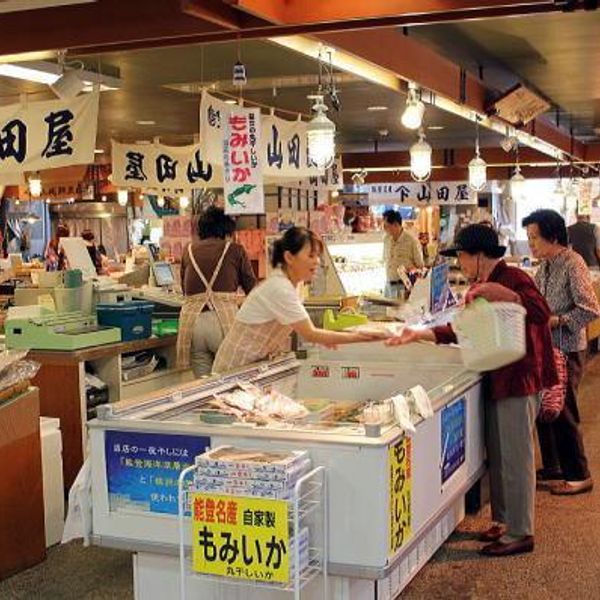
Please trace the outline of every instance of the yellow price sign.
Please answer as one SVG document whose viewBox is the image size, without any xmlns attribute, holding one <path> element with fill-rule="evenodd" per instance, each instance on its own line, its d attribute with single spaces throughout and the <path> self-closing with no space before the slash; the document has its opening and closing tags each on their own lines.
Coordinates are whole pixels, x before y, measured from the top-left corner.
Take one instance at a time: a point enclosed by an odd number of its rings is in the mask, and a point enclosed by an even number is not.
<svg viewBox="0 0 600 600">
<path fill-rule="evenodd" d="M 192 521 L 192 565 L 195 572 L 256 581 L 288 583 L 290 574 L 290 557 L 288 517 L 288 501 L 282 500 L 217 495 L 208 493 L 193 493 L 191 499 Z"/>
<path fill-rule="evenodd" d="M 389 546 L 390 554 L 395 554 L 411 534 L 411 492 L 412 470 L 411 439 L 406 437 L 388 448 L 389 489 Z"/>
</svg>

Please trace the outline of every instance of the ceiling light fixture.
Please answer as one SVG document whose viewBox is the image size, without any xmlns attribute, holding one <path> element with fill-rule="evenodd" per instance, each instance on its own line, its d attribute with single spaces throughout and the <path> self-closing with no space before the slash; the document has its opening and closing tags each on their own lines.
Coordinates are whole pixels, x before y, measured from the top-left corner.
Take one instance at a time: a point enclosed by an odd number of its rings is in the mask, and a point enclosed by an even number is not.
<svg viewBox="0 0 600 600">
<path fill-rule="evenodd" d="M 8 63 L 0 64 L 0 75 L 47 85 L 53 85 L 60 79 L 63 74 L 63 70 L 60 64 L 47 61 L 28 61 L 20 63 Z M 95 84 L 99 84 L 100 91 L 118 90 L 121 86 L 121 79 L 115 76 L 100 74 L 84 69 L 80 69 L 76 71 L 83 84 L 83 91 L 88 92 L 92 91 Z"/>
<path fill-rule="evenodd" d="M 67 100 L 75 98 L 83 89 L 85 85 L 81 77 L 82 69 L 74 69 L 70 70 L 65 70 L 61 76 L 53 83 L 48 85 L 57 97 L 63 100 Z"/>
<path fill-rule="evenodd" d="M 39 198 L 42 192 L 42 182 L 40 178 L 38 173 L 30 176 L 28 183 L 29 193 L 32 198 Z"/>
<path fill-rule="evenodd" d="M 445 126 L 441 125 L 432 125 L 427 127 L 427 129 L 431 131 L 435 131 L 444 130 L 445 128 Z"/>
<path fill-rule="evenodd" d="M 402 125 L 409 129 L 415 130 L 421 127 L 425 110 L 425 104 L 421 101 L 419 91 L 414 83 L 410 82 L 409 86 L 406 106 L 401 118 Z"/>
<path fill-rule="evenodd" d="M 100 148 L 96 148 L 94 151 L 94 154 L 104 154 L 105 152 L 105 150 Z"/>
<path fill-rule="evenodd" d="M 117 195 L 118 204 L 123 207 L 127 206 L 129 194 L 128 195 L 128 190 L 124 189 L 119 189 Z"/>
<path fill-rule="evenodd" d="M 335 136 L 336 128 L 334 123 L 325 114 L 328 109 L 324 102 L 324 97 L 321 93 L 307 96 L 314 101 L 312 108 L 316 115 L 309 121 L 307 127 L 307 133 L 308 153 L 309 161 L 320 169 L 325 169 L 332 165 L 335 158 Z"/>
<path fill-rule="evenodd" d="M 163 208 L 165 205 L 165 199 L 163 195 L 159 195 L 157 198 L 157 205 L 159 208 Z"/>
<path fill-rule="evenodd" d="M 517 164 L 513 175 L 510 180 L 510 187 L 511 197 L 516 200 L 524 196 L 525 181 L 526 183 L 525 177 L 521 173 L 520 165 Z"/>
<path fill-rule="evenodd" d="M 468 164 L 469 180 L 469 185 L 472 190 L 476 192 L 482 191 L 486 185 L 487 181 L 487 164 L 484 159 L 480 157 L 479 134 L 479 118 L 475 115 L 476 125 L 476 133 L 475 156 Z"/>
<path fill-rule="evenodd" d="M 412 177 L 415 181 L 422 182 L 427 181 L 431 175 L 432 165 L 432 148 L 425 140 L 425 135 L 422 129 L 419 132 L 419 140 L 410 147 L 410 172 Z"/>
<path fill-rule="evenodd" d="M 233 99 L 226 99 L 224 102 L 229 105 L 236 105 L 238 103 L 237 100 Z"/>
<path fill-rule="evenodd" d="M 156 121 L 152 120 L 137 120 L 136 123 L 138 125 L 142 125 L 146 126 L 155 125 L 156 123 Z"/>
<path fill-rule="evenodd" d="M 180 209 L 184 210 L 188 208 L 190 203 L 189 197 L 184 195 L 185 196 L 180 196 L 179 201 L 179 205 Z"/>
<path fill-rule="evenodd" d="M 388 107 L 387 106 L 379 105 L 375 105 L 373 106 L 369 106 L 367 107 L 367 111 L 374 112 L 378 112 L 387 111 L 388 109 Z"/>
</svg>

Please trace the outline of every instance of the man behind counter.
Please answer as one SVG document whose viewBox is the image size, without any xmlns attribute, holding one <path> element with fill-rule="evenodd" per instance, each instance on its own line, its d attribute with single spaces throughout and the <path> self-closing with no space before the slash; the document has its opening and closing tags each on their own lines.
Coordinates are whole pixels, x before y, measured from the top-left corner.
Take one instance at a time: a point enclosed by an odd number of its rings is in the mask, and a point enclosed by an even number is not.
<svg viewBox="0 0 600 600">
<path fill-rule="evenodd" d="M 404 230 L 402 216 L 397 210 L 386 210 L 383 215 L 386 235 L 384 241 L 384 260 L 386 267 L 386 288 L 385 295 L 390 298 L 398 298 L 404 288 L 399 276 L 399 268 L 403 267 L 407 270 L 423 268 L 424 262 L 421 246 L 417 239 Z"/>
</svg>

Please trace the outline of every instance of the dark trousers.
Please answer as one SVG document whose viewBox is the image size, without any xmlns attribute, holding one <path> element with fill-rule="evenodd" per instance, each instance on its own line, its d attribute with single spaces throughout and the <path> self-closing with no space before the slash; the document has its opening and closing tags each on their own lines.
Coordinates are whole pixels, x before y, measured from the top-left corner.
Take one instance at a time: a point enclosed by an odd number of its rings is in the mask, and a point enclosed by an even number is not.
<svg viewBox="0 0 600 600">
<path fill-rule="evenodd" d="M 538 420 L 536 424 L 542 459 L 544 469 L 548 471 L 561 471 L 564 479 L 568 481 L 579 481 L 587 479 L 590 475 L 581 432 L 579 427 L 580 419 L 577 403 L 578 388 L 583 374 L 585 351 L 568 353 L 567 369 L 568 375 L 565 405 L 559 417 L 553 423 L 542 423 Z"/>
</svg>

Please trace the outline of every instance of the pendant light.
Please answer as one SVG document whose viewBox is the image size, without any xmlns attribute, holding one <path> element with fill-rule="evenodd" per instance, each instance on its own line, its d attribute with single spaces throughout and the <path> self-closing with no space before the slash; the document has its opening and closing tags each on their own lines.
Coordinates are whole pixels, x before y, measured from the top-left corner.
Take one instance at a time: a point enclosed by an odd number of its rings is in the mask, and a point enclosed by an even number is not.
<svg viewBox="0 0 600 600">
<path fill-rule="evenodd" d="M 41 196 L 42 190 L 42 183 L 38 173 L 33 174 L 35 175 L 31 175 L 28 181 L 29 193 L 32 198 L 37 198 Z"/>
<path fill-rule="evenodd" d="M 417 88 L 415 84 L 411 82 L 409 85 L 408 94 L 405 109 L 401 117 L 401 122 L 403 126 L 409 129 L 415 130 L 421 128 L 425 110 L 425 104 L 420 100 Z"/>
<path fill-rule="evenodd" d="M 410 170 L 412 178 L 416 181 L 421 182 L 428 180 L 431 174 L 432 164 L 432 148 L 425 140 L 425 135 L 422 129 L 419 133 L 419 140 L 410 147 Z"/>
<path fill-rule="evenodd" d="M 309 100 L 315 100 L 312 109 L 316 114 L 309 122 L 307 126 L 307 136 L 308 154 L 309 162 L 313 164 L 320 169 L 325 169 L 332 165 L 335 157 L 335 136 L 336 128 L 334 124 L 325 114 L 328 109 L 324 102 L 324 97 L 322 93 L 308 96 Z"/>
<path fill-rule="evenodd" d="M 127 206 L 128 200 L 128 190 L 124 189 L 119 189 L 117 195 L 118 204 L 123 207 Z"/>
<path fill-rule="evenodd" d="M 159 208 L 163 208 L 165 205 L 165 200 L 164 195 L 159 195 L 157 198 L 157 205 Z"/>
<path fill-rule="evenodd" d="M 556 168 L 557 176 L 554 189 L 552 193 L 552 197 L 555 203 L 559 204 L 564 203 L 565 197 L 565 190 L 564 190 L 561 176 L 560 161 L 560 156 L 561 155 L 557 154 L 557 166 Z"/>
<path fill-rule="evenodd" d="M 179 205 L 180 209 L 184 210 L 188 208 L 190 203 L 189 198 L 189 197 L 184 195 L 179 197 Z"/>
<path fill-rule="evenodd" d="M 479 117 L 476 115 L 476 134 L 475 157 L 468 163 L 469 179 L 469 185 L 472 190 L 476 192 L 479 192 L 483 190 L 487 182 L 487 163 L 480 157 L 479 136 Z"/>
<path fill-rule="evenodd" d="M 514 173 L 510 180 L 510 187 L 511 197 L 515 200 L 524 196 L 525 188 L 525 179 L 521 172 L 519 161 L 519 147 L 517 143 L 516 148 L 516 164 Z"/>
</svg>

